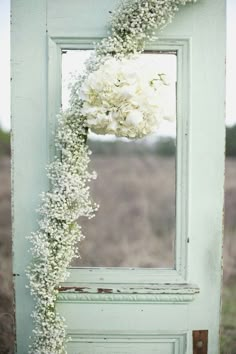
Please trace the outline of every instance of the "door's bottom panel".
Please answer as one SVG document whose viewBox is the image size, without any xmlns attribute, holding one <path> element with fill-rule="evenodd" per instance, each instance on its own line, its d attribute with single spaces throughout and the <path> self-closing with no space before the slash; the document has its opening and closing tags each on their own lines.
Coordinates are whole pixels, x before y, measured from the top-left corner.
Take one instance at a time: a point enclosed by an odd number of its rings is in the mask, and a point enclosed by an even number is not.
<svg viewBox="0 0 236 354">
<path fill-rule="evenodd" d="M 67 345 L 68 354 L 182 354 L 186 353 L 186 333 L 172 334 L 152 334 L 152 335 L 143 333 L 129 334 L 120 334 L 116 335 L 107 333 L 94 335 L 90 334 L 82 335 L 74 333 L 70 333 L 70 340 Z"/>
</svg>

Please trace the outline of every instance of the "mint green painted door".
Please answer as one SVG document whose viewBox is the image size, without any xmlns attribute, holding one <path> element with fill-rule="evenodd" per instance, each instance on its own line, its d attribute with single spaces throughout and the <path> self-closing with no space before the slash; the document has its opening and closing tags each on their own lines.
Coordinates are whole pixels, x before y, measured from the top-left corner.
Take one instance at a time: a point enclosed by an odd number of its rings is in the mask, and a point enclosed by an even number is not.
<svg viewBox="0 0 236 354">
<path fill-rule="evenodd" d="M 68 353 L 94 354 L 115 353 L 152 354 L 193 354 L 192 332 L 196 330 L 208 330 L 208 354 L 218 354 L 220 310 L 222 227 L 224 165 L 225 25 L 225 0 L 199 0 L 197 4 L 191 4 L 181 9 L 172 23 L 162 32 L 159 40 L 149 45 L 148 49 L 177 51 L 178 61 L 178 84 L 177 115 L 178 122 L 177 171 L 177 210 L 175 256 L 175 265 L 174 269 L 120 268 L 72 268 L 71 274 L 58 298 L 58 311 L 66 318 L 70 340 L 68 344 Z M 45 166 L 54 154 L 53 137 L 56 122 L 55 117 L 61 105 L 61 51 L 67 49 L 92 49 L 94 41 L 106 35 L 109 12 L 115 8 L 119 0 L 67 0 L 36 0 L 32 2 L 25 0 L 12 0 L 12 115 L 13 137 L 13 201 L 14 271 L 15 277 L 17 354 L 26 354 L 32 327 L 31 314 L 33 303 L 26 285 L 25 267 L 30 262 L 29 245 L 25 237 L 37 227 L 37 215 L 35 211 L 40 201 L 39 194 L 48 188 Z"/>
</svg>

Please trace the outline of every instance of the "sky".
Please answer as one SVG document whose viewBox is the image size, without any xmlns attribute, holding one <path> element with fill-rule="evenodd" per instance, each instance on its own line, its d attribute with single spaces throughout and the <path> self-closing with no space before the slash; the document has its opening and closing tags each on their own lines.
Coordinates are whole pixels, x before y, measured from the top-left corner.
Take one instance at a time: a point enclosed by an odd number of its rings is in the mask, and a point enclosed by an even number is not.
<svg viewBox="0 0 236 354">
<path fill-rule="evenodd" d="M 10 19 L 10 0 L 0 0 L 0 126 L 5 130 L 10 130 Z M 226 76 L 226 125 L 232 125 L 236 123 L 236 101 L 235 96 L 236 92 L 235 88 L 236 76 L 236 48 L 235 44 L 236 28 L 236 0 L 227 0 L 227 53 Z"/>
</svg>

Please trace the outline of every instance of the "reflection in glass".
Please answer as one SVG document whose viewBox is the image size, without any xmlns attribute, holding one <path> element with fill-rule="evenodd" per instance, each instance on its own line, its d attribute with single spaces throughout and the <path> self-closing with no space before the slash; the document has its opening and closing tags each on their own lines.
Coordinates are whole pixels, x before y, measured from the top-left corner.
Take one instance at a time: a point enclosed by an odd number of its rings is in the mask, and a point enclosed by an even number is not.
<svg viewBox="0 0 236 354">
<path fill-rule="evenodd" d="M 95 218 L 91 220 L 80 220 L 86 239 L 79 244 L 81 258 L 75 261 L 72 266 L 101 267 L 152 267 L 173 268 L 175 261 L 174 252 L 175 230 L 175 163 L 176 141 L 176 124 L 175 119 L 171 121 L 165 121 L 156 133 L 138 141 L 133 141 L 123 138 L 117 138 L 113 136 L 99 136 L 89 132 L 88 143 L 93 153 L 91 159 L 91 168 L 98 172 L 98 179 L 92 183 L 91 188 L 92 197 L 100 206 Z M 166 98 L 169 115 L 176 116 L 176 66 L 177 58 L 176 53 L 165 53 L 149 52 L 141 55 L 142 59 L 148 68 L 155 66 L 158 72 L 162 71 L 167 74 L 170 84 L 170 95 Z M 62 57 L 62 100 L 63 108 L 68 106 L 69 91 L 67 87 L 71 72 L 82 72 L 84 68 L 84 63 L 92 51 L 78 50 L 68 50 Z"/>
</svg>

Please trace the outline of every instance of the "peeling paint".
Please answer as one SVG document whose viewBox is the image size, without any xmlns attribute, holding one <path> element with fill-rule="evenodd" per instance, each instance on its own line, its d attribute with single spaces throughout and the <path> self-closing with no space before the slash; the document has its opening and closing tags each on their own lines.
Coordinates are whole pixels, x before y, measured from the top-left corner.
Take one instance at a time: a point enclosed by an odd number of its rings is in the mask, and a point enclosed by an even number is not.
<svg viewBox="0 0 236 354">
<path fill-rule="evenodd" d="M 97 288 L 98 293 L 113 293 L 113 289 L 107 289 L 101 288 Z"/>
</svg>

